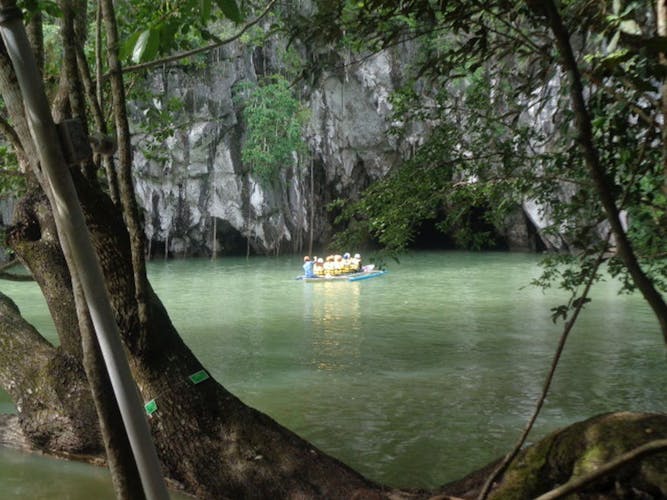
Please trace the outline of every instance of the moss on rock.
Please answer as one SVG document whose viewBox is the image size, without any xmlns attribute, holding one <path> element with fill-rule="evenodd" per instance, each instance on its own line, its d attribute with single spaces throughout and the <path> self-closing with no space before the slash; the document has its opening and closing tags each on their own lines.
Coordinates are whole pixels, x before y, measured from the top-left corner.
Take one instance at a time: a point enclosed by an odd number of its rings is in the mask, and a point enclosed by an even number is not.
<svg viewBox="0 0 667 500">
<path fill-rule="evenodd" d="M 572 425 L 549 435 L 536 444 L 522 451 L 491 495 L 493 500 L 534 498 L 574 478 L 587 474 L 614 458 L 652 440 L 667 438 L 667 415 L 623 412 L 601 415 Z M 646 457 L 638 462 L 628 464 L 609 476 L 592 483 L 575 497 L 581 499 L 606 498 L 667 498 L 667 451 Z"/>
</svg>

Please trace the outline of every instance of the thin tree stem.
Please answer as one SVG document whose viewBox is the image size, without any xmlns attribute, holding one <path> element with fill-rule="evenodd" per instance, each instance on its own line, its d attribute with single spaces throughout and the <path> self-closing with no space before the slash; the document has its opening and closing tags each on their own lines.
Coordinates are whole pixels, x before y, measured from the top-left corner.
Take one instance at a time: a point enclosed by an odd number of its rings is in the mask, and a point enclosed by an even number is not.
<svg viewBox="0 0 667 500">
<path fill-rule="evenodd" d="M 114 118 L 115 122 L 118 148 L 118 175 L 120 198 L 123 213 L 130 237 L 135 287 L 135 297 L 137 302 L 140 322 L 144 330 L 148 322 L 147 292 L 148 286 L 146 271 L 144 248 L 144 236 L 134 189 L 132 175 L 132 150 L 121 64 L 119 57 L 119 39 L 112 0 L 102 0 L 101 3 L 107 43 L 107 58 L 110 70 L 110 78 Z"/>
<path fill-rule="evenodd" d="M 583 86 L 579 69 L 569 40 L 570 36 L 562 21 L 560 14 L 553 0 L 545 0 L 542 4 L 561 57 L 561 66 L 568 73 L 570 88 L 569 93 L 579 137 L 579 146 L 605 212 L 613 234 L 617 252 L 637 287 L 657 317 L 665 343 L 667 343 L 667 305 L 662 296 L 642 269 L 621 221 L 620 212 L 613 197 L 613 187 L 602 164 L 594 141 L 591 120 L 584 98 Z"/>
<path fill-rule="evenodd" d="M 486 499 L 494 483 L 505 471 L 519 453 L 532 429 L 543 406 L 550 388 L 559 362 L 567 340 L 586 301 L 586 299 L 595 280 L 597 271 L 604 259 L 607 249 L 609 238 L 609 234 L 605 245 L 599 253 L 592 267 L 582 294 L 575 303 L 575 307 L 572 316 L 566 323 L 563 330 L 540 396 L 537 402 L 532 415 L 525 427 L 523 432 L 514 447 L 503 459 L 493 472 L 487 479 L 477 499 L 482 500 Z"/>
</svg>

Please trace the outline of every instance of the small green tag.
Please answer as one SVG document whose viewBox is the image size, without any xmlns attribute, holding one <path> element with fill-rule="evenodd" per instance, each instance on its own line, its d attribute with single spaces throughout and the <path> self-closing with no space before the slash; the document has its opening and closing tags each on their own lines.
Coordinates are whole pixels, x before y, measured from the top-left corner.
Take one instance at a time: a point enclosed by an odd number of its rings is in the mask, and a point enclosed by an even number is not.
<svg viewBox="0 0 667 500">
<path fill-rule="evenodd" d="M 145 404 L 145 410 L 148 415 L 152 415 L 158 409 L 156 401 L 154 399 Z"/>
<path fill-rule="evenodd" d="M 194 373 L 189 376 L 189 378 L 193 384 L 198 384 L 208 379 L 209 379 L 209 375 L 205 370 L 201 370 L 199 371 Z"/>
</svg>

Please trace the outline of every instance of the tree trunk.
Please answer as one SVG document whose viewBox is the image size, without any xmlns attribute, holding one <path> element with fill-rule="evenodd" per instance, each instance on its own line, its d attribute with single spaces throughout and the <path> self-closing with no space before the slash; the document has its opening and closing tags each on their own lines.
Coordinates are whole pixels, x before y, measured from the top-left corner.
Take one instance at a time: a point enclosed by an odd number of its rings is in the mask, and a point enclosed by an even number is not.
<svg viewBox="0 0 667 500">
<path fill-rule="evenodd" d="M 21 92 L 30 129 L 30 137 L 22 138 L 25 143 L 34 142 L 39 162 L 43 170 L 42 188 L 49 200 L 57 235 L 70 276 L 70 283 L 75 291 L 76 315 L 85 339 L 82 359 L 94 394 L 93 400 L 103 429 L 112 471 L 119 498 L 140 497 L 142 490 L 156 498 L 168 498 L 157 456 L 123 349 L 100 265 L 94 250 L 74 184 L 70 176 L 42 84 L 21 20 L 21 14 L 13 0 L 4 0 L 0 2 L 5 12 L 2 22 L 2 37 L 11 60 Z M 68 0 L 61 0 L 60 4 L 65 16 L 61 31 L 65 40 L 65 79 L 61 79 L 70 109 L 77 114 L 85 112 L 73 41 L 74 37 L 74 10 Z M 114 448 L 127 444 L 125 429 L 132 443 L 132 451 Z M 96 341 L 104 355 L 106 370 L 102 370 Z M 110 401 L 102 398 L 111 394 L 109 380 L 114 382 L 114 398 Z M 142 470 L 140 489 L 134 462 L 136 456 L 137 469 Z M 123 426 L 117 424 L 118 409 L 121 409 Z M 94 170 L 91 183 L 96 184 Z"/>
<path fill-rule="evenodd" d="M 22 172 L 39 175 L 39 170 L 37 167 L 37 153 L 30 137 L 28 123 L 25 117 L 21 93 L 11 64 L 4 43 L 0 43 L 0 94 L 2 95 L 7 114 L 11 118 L 11 122 L 14 128 L 15 137 L 20 143 L 20 149 L 17 149 L 17 155 L 21 162 L 20 166 Z M 29 180 L 34 181 L 34 177 L 30 176 Z"/>
<path fill-rule="evenodd" d="M 184 485 L 186 490 L 203 498 L 349 498 L 381 491 L 379 487 L 335 459 L 328 456 L 263 414 L 245 405 L 212 378 L 197 384 L 191 382 L 188 376 L 205 369 L 178 335 L 160 301 L 148 287 L 148 321 L 145 342 L 139 340 L 140 325 L 134 291 L 130 242 L 122 217 L 110 199 L 95 185 L 89 183 L 78 170 L 72 171 L 96 250 L 99 255 L 112 300 L 112 304 L 126 347 L 135 378 L 145 401 L 155 400 L 158 408 L 150 417 L 153 435 L 166 475 Z M 43 234 L 39 227 L 29 231 L 14 230 L 11 242 L 15 251 L 32 269 L 38 282 L 43 283 L 47 294 L 53 285 L 43 277 L 53 274 L 53 268 L 62 266 L 64 261 L 49 254 L 30 252 L 31 244 L 21 240 L 21 236 Z M 74 377 L 85 390 L 85 406 L 90 409 L 86 419 L 80 418 L 78 404 L 73 417 L 77 422 L 66 421 L 58 427 L 63 433 L 71 427 L 80 430 L 95 421 L 90 396 L 80 365 L 76 363 L 68 377 L 69 385 L 74 387 Z M 44 425 L 38 416 L 57 412 L 45 408 L 26 414 L 22 424 L 35 444 L 40 445 L 39 434 L 34 429 Z M 45 352 L 28 365 L 36 371 L 54 350 L 33 331 L 33 342 Z M 57 379 L 45 378 L 41 383 L 48 387 L 65 378 L 59 370 Z M 11 384 L 10 374 L 0 374 L 0 383 L 8 389 Z M 5 362 L 8 367 L 16 359 L 13 353 Z M 36 210 L 24 208 L 22 214 L 27 217 Z M 38 205 L 39 198 L 33 195 L 25 203 L 32 201 Z M 55 451 L 58 443 L 54 441 L 49 448 Z M 94 443 L 99 450 L 99 433 Z M 28 224 L 22 220 L 17 227 Z M 52 441 L 58 433 L 52 432 Z M 63 337 L 73 334 L 64 332 Z"/>
<path fill-rule="evenodd" d="M 0 384 L 11 397 L 16 406 L 19 422 L 27 442 L 38 449 L 62 456 L 81 454 L 98 454 L 102 452 L 96 414 L 88 385 L 78 360 L 60 348 L 53 347 L 30 325 L 23 320 L 16 305 L 7 297 L 0 293 Z"/>
<path fill-rule="evenodd" d="M 664 121 L 667 119 L 667 79 L 663 79 L 661 87 L 662 124 L 662 142 L 664 179 L 663 184 L 663 192 L 667 197 L 667 122 Z M 667 37 L 667 0 L 657 0 L 656 7 L 657 34 L 661 37 Z M 667 66 L 667 52 L 660 52 L 660 62 L 663 66 Z"/>
<path fill-rule="evenodd" d="M 140 221 L 138 207 L 135 196 L 132 172 L 132 155 L 129 125 L 127 117 L 125 91 L 119 54 L 119 39 L 114 8 L 112 0 L 100 0 L 101 12 L 104 23 L 107 45 L 107 59 L 109 67 L 113 110 L 116 129 L 118 149 L 118 180 L 119 196 L 131 241 L 132 267 L 131 272 L 135 282 L 135 292 L 141 326 L 147 322 L 147 282 L 145 262 L 145 248 L 143 228 Z"/>
</svg>

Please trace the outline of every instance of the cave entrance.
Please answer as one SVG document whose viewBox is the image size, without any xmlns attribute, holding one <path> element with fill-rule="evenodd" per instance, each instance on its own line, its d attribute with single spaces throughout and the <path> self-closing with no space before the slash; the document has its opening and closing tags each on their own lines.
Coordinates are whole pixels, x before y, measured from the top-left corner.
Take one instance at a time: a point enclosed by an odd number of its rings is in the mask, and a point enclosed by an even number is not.
<svg viewBox="0 0 667 500">
<path fill-rule="evenodd" d="M 441 221 L 437 219 L 430 219 L 421 222 L 411 245 L 411 248 L 415 250 L 449 250 L 457 248 L 452 237 L 438 229 L 437 224 Z"/>
<path fill-rule="evenodd" d="M 216 218 L 215 223 L 216 232 L 215 235 L 215 248 L 217 256 L 245 256 L 247 251 L 247 241 L 245 236 L 239 231 L 231 225 L 228 221 Z"/>
<path fill-rule="evenodd" d="M 438 217 L 422 221 L 419 226 L 412 244 L 411 248 L 417 250 L 447 250 L 462 249 L 463 247 L 454 237 L 451 233 L 446 233 L 442 231 L 436 226 L 444 220 L 444 214 L 440 214 Z M 508 245 L 506 239 L 485 217 L 486 209 L 482 207 L 472 207 L 466 220 L 460 222 L 461 228 L 466 232 L 479 235 L 485 233 L 489 235 L 488 241 L 483 241 L 480 250 L 508 250 Z"/>
</svg>

